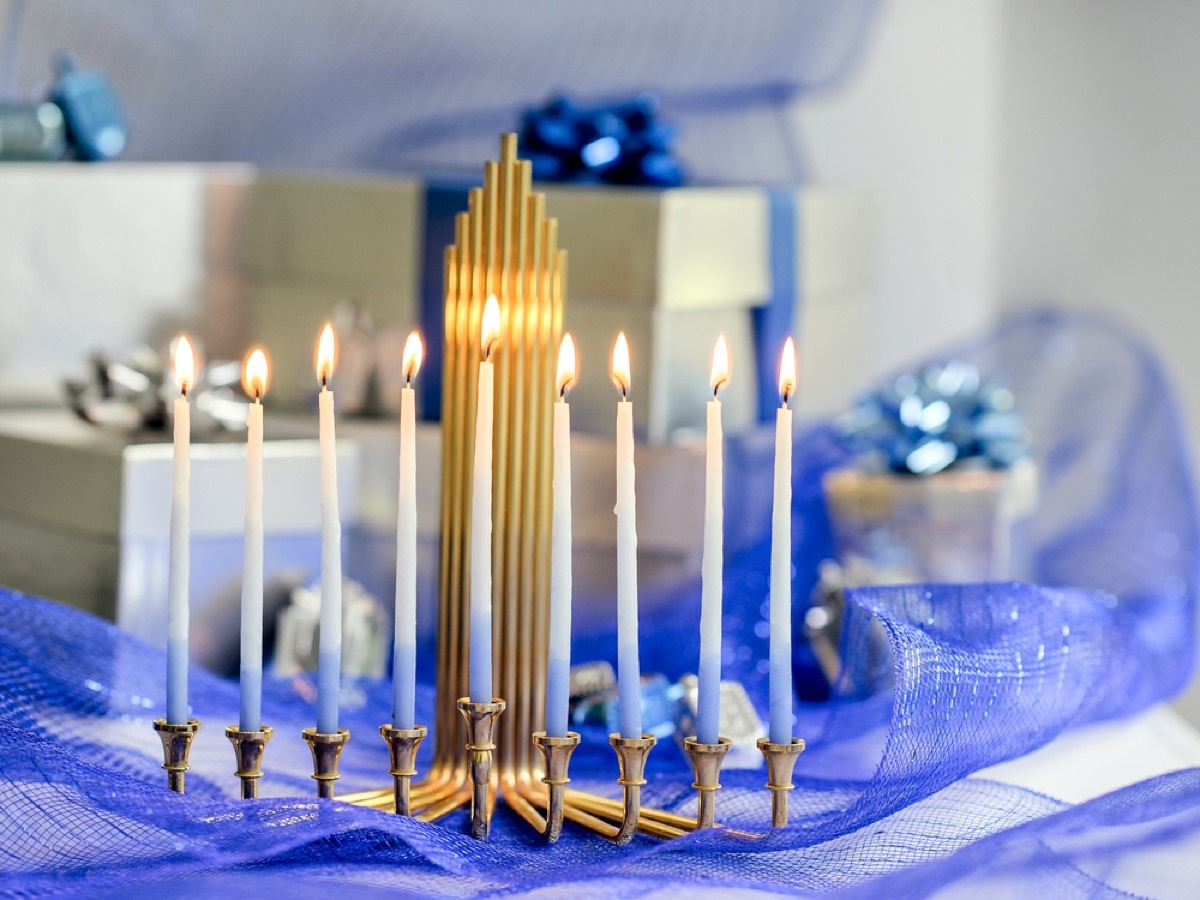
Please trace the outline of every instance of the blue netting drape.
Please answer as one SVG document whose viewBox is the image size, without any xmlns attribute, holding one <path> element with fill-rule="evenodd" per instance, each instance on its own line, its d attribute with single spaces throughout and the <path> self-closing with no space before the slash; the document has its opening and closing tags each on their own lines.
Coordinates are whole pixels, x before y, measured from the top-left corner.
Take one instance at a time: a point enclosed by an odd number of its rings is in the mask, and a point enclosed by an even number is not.
<svg viewBox="0 0 1200 900">
<path fill-rule="evenodd" d="M 895 687 L 873 698 L 800 707 L 797 729 L 811 747 L 799 760 L 790 827 L 753 840 L 716 831 L 664 843 L 642 838 L 621 849 L 568 825 L 560 843 L 548 848 L 503 807 L 486 845 L 467 838 L 461 813 L 436 826 L 312 798 L 308 752 L 297 732 L 313 718 L 311 680 L 272 682 L 263 717 L 276 727 L 260 801 L 235 801 L 231 751 L 220 730 L 237 718 L 237 685 L 196 670 L 192 675 L 194 711 L 205 723 L 194 750 L 187 797 L 167 794 L 151 720 L 163 710 L 163 654 L 96 620 L 44 600 L 0 594 L 0 890 L 27 897 L 76 890 L 98 895 L 140 893 L 168 883 L 174 895 L 197 896 L 228 888 L 318 896 L 336 888 L 431 896 L 498 894 L 595 897 L 681 894 L 699 887 L 899 897 L 999 887 L 1015 896 L 1165 894 L 1185 886 L 1189 856 L 1200 844 L 1200 769 L 1169 774 L 1078 805 L 969 776 L 981 767 L 1026 753 L 1079 723 L 1127 715 L 1176 692 L 1191 675 L 1198 552 L 1195 501 L 1168 387 L 1152 357 L 1122 331 L 1098 320 L 1039 313 L 1007 322 L 985 340 L 955 352 L 1006 376 L 1032 425 L 1044 481 L 1031 583 L 883 587 L 855 590 L 851 600 L 882 625 L 892 646 Z M 742 680 L 756 702 L 765 707 L 763 604 L 766 597 L 769 440 L 750 434 L 730 442 L 730 545 L 742 547 L 727 563 L 726 676 Z M 818 427 L 796 441 L 795 591 L 801 607 L 830 543 L 817 485 L 820 472 L 842 460 L 826 429 Z M 355 735 L 344 756 L 342 791 L 386 783 L 386 751 L 374 728 L 388 717 L 389 684 L 369 682 L 348 686 L 345 723 Z M 693 667 L 698 641 L 694 585 L 643 630 L 643 657 L 673 675 Z M 762 771 L 723 772 L 718 817 L 730 825 L 761 833 L 770 808 Z M 652 753 L 647 801 L 671 810 L 694 811 L 690 769 L 669 741 Z M 616 796 L 614 758 L 599 729 L 591 729 L 571 766 L 576 786 Z M 576 659 L 614 656 L 615 636 L 601 632 L 576 639 Z M 431 691 L 418 697 L 419 716 L 431 722 Z"/>
</svg>

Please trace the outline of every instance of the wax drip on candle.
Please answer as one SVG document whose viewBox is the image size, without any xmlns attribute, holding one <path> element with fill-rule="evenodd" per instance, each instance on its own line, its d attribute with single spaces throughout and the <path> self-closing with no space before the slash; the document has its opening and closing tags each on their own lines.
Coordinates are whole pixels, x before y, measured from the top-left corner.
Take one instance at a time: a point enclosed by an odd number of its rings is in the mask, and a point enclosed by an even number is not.
<svg viewBox="0 0 1200 900">
<path fill-rule="evenodd" d="M 483 356 L 478 368 L 477 396 L 471 496 L 470 593 L 469 659 L 468 668 L 469 695 L 472 702 L 483 703 L 492 701 L 492 645 L 493 635 L 492 582 L 492 544 L 494 373 L 491 355 L 500 337 L 500 313 L 496 296 L 487 297 L 481 320 L 481 348 Z"/>
<path fill-rule="evenodd" d="M 334 333 L 331 324 L 327 323 L 320 336 L 316 361 L 316 370 L 321 386 L 318 398 L 320 468 L 321 474 L 321 598 L 318 658 L 318 702 L 317 731 L 324 734 L 337 733 L 342 641 L 341 525 L 338 506 L 334 395 L 328 388 L 334 370 L 336 350 Z"/>
<path fill-rule="evenodd" d="M 556 383 L 559 400 L 553 406 L 553 476 L 549 644 L 545 714 L 545 732 L 552 737 L 566 737 L 569 707 L 572 576 L 571 462 L 570 457 L 570 413 L 566 398 L 576 379 L 576 359 L 574 343 L 570 335 L 565 333 L 560 346 Z"/>
<path fill-rule="evenodd" d="M 180 390 L 174 409 L 175 416 L 173 442 L 172 492 L 168 560 L 167 619 L 167 721 L 173 725 L 187 722 L 188 672 L 190 538 L 190 408 L 187 398 L 187 391 L 194 381 L 196 368 L 194 352 L 186 336 L 180 335 L 174 346 L 174 376 Z"/>
<path fill-rule="evenodd" d="M 723 531 L 724 525 L 723 432 L 719 391 L 729 380 L 730 365 L 727 341 L 722 334 L 714 347 L 710 380 L 713 398 L 707 405 L 704 527 L 703 535 L 700 639 L 696 731 L 697 740 L 703 744 L 713 744 L 719 741 L 723 600 Z"/>
<path fill-rule="evenodd" d="M 261 729 L 261 700 L 262 684 L 264 541 L 263 510 L 263 411 L 262 400 L 268 384 L 269 370 L 266 356 L 262 348 L 254 348 L 247 357 L 244 365 L 242 382 L 245 393 L 255 401 L 247 411 L 247 466 L 241 609 L 241 635 L 239 685 L 240 706 L 239 727 L 244 733 Z"/>
<path fill-rule="evenodd" d="M 397 503 L 396 576 L 394 628 L 392 726 L 401 729 L 415 728 L 416 636 L 416 617 L 417 513 L 416 480 L 415 400 L 412 382 L 418 373 L 423 359 L 423 346 L 418 333 L 414 331 L 407 338 L 402 359 L 406 384 L 401 393 L 399 471 Z"/>
</svg>

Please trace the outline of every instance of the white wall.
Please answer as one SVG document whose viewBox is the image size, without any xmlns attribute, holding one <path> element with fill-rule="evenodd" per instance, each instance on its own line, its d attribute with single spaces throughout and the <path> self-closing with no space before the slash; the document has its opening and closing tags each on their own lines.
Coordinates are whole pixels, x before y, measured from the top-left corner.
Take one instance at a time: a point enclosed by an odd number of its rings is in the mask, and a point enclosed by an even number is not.
<svg viewBox="0 0 1200 900">
<path fill-rule="evenodd" d="M 859 72 L 845 88 L 828 96 L 807 98 L 793 115 L 814 177 L 818 182 L 869 188 L 878 196 L 880 215 L 877 315 L 872 339 L 877 373 L 918 359 L 958 336 L 978 332 L 990 321 L 995 305 L 995 288 L 999 98 L 998 58 L 1001 14 L 1000 0 L 904 0 L 883 4 Z"/>
<path fill-rule="evenodd" d="M 1147 0 L 1138 3 L 1109 0 L 1062 0 L 1052 3 L 1008 3 L 1001 50 L 1003 113 L 998 263 L 1000 308 L 1009 309 L 1044 300 L 1105 310 L 1127 319 L 1148 338 L 1169 370 L 1188 425 L 1193 448 L 1200 447 L 1200 272 L 1200 36 L 1200 4 L 1183 0 Z M 1195 724 L 1200 724 L 1200 682 L 1176 705 Z"/>
</svg>

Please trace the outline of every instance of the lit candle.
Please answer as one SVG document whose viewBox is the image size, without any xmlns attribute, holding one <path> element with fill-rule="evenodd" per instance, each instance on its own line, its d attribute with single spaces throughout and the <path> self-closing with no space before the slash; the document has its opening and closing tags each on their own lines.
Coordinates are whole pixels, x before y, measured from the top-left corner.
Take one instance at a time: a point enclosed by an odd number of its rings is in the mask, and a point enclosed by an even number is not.
<svg viewBox="0 0 1200 900">
<path fill-rule="evenodd" d="M 481 325 L 482 360 L 479 364 L 473 465 L 470 576 L 469 693 L 471 702 L 486 703 L 493 700 L 492 685 L 492 462 L 494 367 L 491 358 L 500 333 L 500 314 L 496 297 L 489 296 L 485 304 Z"/>
<path fill-rule="evenodd" d="M 404 387 L 401 394 L 398 509 L 396 563 L 395 622 L 394 628 L 392 725 L 397 729 L 411 729 L 415 726 L 416 637 L 416 580 L 417 524 L 415 445 L 415 402 L 412 382 L 421 367 L 423 348 L 419 335 L 414 331 L 407 337 L 403 357 Z"/>
<path fill-rule="evenodd" d="M 174 373 L 180 392 L 174 404 L 172 499 L 169 538 L 167 610 L 167 702 L 166 719 L 169 724 L 186 724 L 188 720 L 189 545 L 190 523 L 190 407 L 186 393 L 195 382 L 195 359 L 188 339 L 181 335 L 176 342 L 174 357 Z"/>
<path fill-rule="evenodd" d="M 631 381 L 628 346 L 625 335 L 621 331 L 614 347 L 612 365 L 612 378 L 622 394 L 617 406 L 616 427 L 616 493 L 617 543 L 618 671 L 618 702 L 620 735 L 628 739 L 642 738 L 642 731 L 638 629 L 637 552 L 634 444 L 632 405 L 627 399 Z"/>
<path fill-rule="evenodd" d="M 722 635 L 723 572 L 723 437 L 721 405 L 718 395 L 720 389 L 729 379 L 729 355 L 725 337 L 720 335 L 714 350 L 710 381 L 713 397 L 707 404 L 706 487 L 702 569 L 700 644 L 697 711 L 697 741 L 714 745 L 719 739 Z"/>
<path fill-rule="evenodd" d="M 552 545 L 551 554 L 549 655 L 545 718 L 546 735 L 553 737 L 566 737 L 568 719 L 572 586 L 572 524 L 570 436 L 570 413 L 566 398 L 576 379 L 575 347 L 571 335 L 565 334 L 560 347 L 556 384 L 559 396 L 553 407 Z"/>
<path fill-rule="evenodd" d="M 262 349 L 254 349 L 245 362 L 243 381 L 245 392 L 254 399 L 247 412 L 247 446 L 246 495 L 242 584 L 240 672 L 240 706 L 239 729 L 244 732 L 259 731 L 261 727 L 262 650 L 263 644 L 263 557 L 264 537 L 263 514 L 263 400 L 268 380 L 268 362 Z"/>
<path fill-rule="evenodd" d="M 319 440 L 321 483 L 321 603 L 319 623 L 317 733 L 332 734 L 337 732 L 341 661 L 342 625 L 341 530 L 338 507 L 335 429 L 334 424 L 334 396 L 328 386 L 335 366 L 335 339 L 332 326 L 326 323 L 319 340 L 316 365 L 316 371 L 321 387 L 318 398 L 319 412 Z"/>
<path fill-rule="evenodd" d="M 789 337 L 784 346 L 780 364 L 779 387 L 782 406 L 777 410 L 770 574 L 769 723 L 769 738 L 772 743 L 790 744 L 792 740 L 792 713 L 793 691 L 792 661 L 791 582 L 792 412 L 787 405 L 796 385 L 796 366 L 793 340 Z"/>
</svg>

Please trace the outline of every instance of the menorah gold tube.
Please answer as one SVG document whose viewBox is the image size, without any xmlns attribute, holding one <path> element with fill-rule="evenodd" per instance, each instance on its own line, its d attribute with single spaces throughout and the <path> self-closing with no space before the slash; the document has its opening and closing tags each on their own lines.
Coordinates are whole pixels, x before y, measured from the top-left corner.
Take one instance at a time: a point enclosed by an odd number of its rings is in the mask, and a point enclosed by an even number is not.
<svg viewBox="0 0 1200 900">
<path fill-rule="evenodd" d="M 394 779 L 394 795 L 395 811 L 397 815 L 411 816 L 411 778 L 416 775 L 415 761 L 418 748 L 421 742 L 427 734 L 427 726 L 417 725 L 410 729 L 400 729 L 387 724 L 380 726 L 379 730 L 389 747 L 391 766 L 389 773 Z"/>
<path fill-rule="evenodd" d="M 341 753 L 350 737 L 350 732 L 344 728 L 340 728 L 334 733 L 319 733 L 314 726 L 303 730 L 302 734 L 304 739 L 309 745 L 313 756 L 314 770 L 312 777 L 317 783 L 319 798 L 333 800 L 335 795 L 334 784 L 339 778 L 338 766 Z"/>
<path fill-rule="evenodd" d="M 795 788 L 792 779 L 795 764 L 799 754 L 805 749 L 804 739 L 795 738 L 789 743 L 772 743 L 768 737 L 761 737 L 756 744 L 765 757 L 768 773 L 767 787 L 772 793 L 772 827 L 785 827 L 788 822 L 788 792 Z"/>
<path fill-rule="evenodd" d="M 695 777 L 692 787 L 698 791 L 699 801 L 696 823 L 696 829 L 712 828 L 715 822 L 715 793 L 721 786 L 719 782 L 720 769 L 724 758 L 732 745 L 731 738 L 719 737 L 717 743 L 702 743 L 693 737 L 685 738 L 685 747 L 692 761 Z"/>
<path fill-rule="evenodd" d="M 258 731 L 241 731 L 237 725 L 229 725 L 225 732 L 233 747 L 237 763 L 236 775 L 241 781 L 241 794 L 243 799 L 253 799 L 258 797 L 258 782 L 262 775 L 262 764 L 266 745 L 273 735 L 273 729 L 269 726 L 262 726 Z"/>
<path fill-rule="evenodd" d="M 192 718 L 181 724 L 172 724 L 161 718 L 154 720 L 154 727 L 162 742 L 164 754 L 164 763 L 162 767 L 168 774 L 168 789 L 174 792 L 185 793 L 185 773 L 191 767 L 188 760 L 192 741 L 202 725 L 199 720 Z"/>
<path fill-rule="evenodd" d="M 543 835 L 548 843 L 553 843 L 560 837 L 564 813 L 565 786 L 569 783 L 568 771 L 570 756 L 581 741 L 580 733 L 568 731 L 564 737 L 552 737 L 543 732 L 533 733 L 533 741 L 544 757 L 546 774 L 542 779 L 548 790 L 546 814 L 546 823 Z"/>
<path fill-rule="evenodd" d="M 641 802 L 640 791 L 642 785 L 647 784 L 644 775 L 646 758 L 657 741 L 653 734 L 644 733 L 641 738 L 624 738 L 618 733 L 612 733 L 609 738 L 618 758 L 620 773 L 618 783 L 622 785 L 624 797 L 622 823 L 614 841 L 619 844 L 629 843 L 638 827 Z"/>
<path fill-rule="evenodd" d="M 468 733 L 466 746 L 470 776 L 472 784 L 471 803 L 471 837 L 481 840 L 486 839 L 489 833 L 490 819 L 487 803 L 493 757 L 495 724 L 506 705 L 503 699 L 495 698 L 490 702 L 473 702 L 468 698 L 460 698 L 456 705 L 466 722 Z"/>
</svg>

